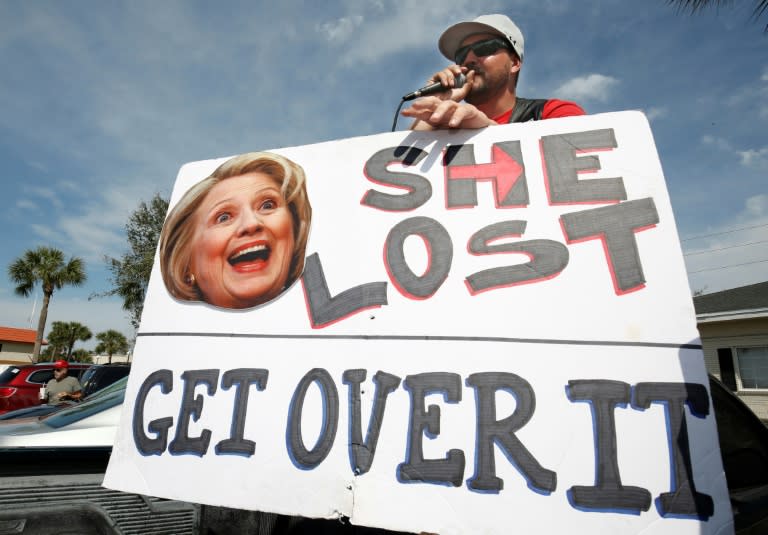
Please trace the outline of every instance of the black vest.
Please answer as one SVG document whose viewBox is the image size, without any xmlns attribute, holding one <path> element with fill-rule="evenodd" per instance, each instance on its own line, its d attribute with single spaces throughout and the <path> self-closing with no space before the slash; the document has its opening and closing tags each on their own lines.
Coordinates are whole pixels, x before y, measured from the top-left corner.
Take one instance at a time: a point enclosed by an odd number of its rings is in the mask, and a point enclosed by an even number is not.
<svg viewBox="0 0 768 535">
<path fill-rule="evenodd" d="M 546 99 L 527 99 L 518 97 L 516 100 L 515 106 L 508 122 L 511 123 L 515 123 L 526 122 L 534 120 L 541 120 L 544 107 L 548 100 Z"/>
</svg>

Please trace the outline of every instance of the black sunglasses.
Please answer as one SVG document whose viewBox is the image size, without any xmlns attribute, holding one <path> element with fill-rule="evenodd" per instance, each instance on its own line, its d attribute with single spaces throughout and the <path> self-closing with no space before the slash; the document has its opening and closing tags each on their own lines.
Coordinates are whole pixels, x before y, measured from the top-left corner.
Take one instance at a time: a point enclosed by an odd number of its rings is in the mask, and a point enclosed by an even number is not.
<svg viewBox="0 0 768 535">
<path fill-rule="evenodd" d="M 455 54 L 455 63 L 460 66 L 466 58 L 470 50 L 478 57 L 485 57 L 493 54 L 501 48 L 503 48 L 511 51 L 509 44 L 505 40 L 497 38 L 490 38 L 490 39 L 479 41 L 473 43 L 459 48 Z"/>
</svg>

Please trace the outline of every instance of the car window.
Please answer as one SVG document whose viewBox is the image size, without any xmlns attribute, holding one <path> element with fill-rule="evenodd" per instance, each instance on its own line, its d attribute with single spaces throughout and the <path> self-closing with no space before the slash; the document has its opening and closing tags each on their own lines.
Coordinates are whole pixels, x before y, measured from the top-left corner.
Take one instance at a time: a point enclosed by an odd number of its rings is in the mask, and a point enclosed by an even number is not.
<svg viewBox="0 0 768 535">
<path fill-rule="evenodd" d="M 120 404 L 124 401 L 126 382 L 121 382 L 114 383 L 117 387 L 101 395 L 96 395 L 88 400 L 73 406 L 65 408 L 46 416 L 41 417 L 40 422 L 54 428 L 59 428 L 68 425 L 105 410 Z"/>
<path fill-rule="evenodd" d="M 94 366 L 91 366 L 85 371 L 81 377 L 81 383 L 82 383 L 84 387 L 91 379 L 95 374 L 98 368 Z"/>
<path fill-rule="evenodd" d="M 84 394 L 87 396 L 115 382 L 115 381 L 128 375 L 131 366 L 115 365 L 117 366 L 101 366 L 97 365 L 88 369 L 82 378 L 81 382 Z"/>
<path fill-rule="evenodd" d="M 83 373 L 89 369 L 87 368 L 78 368 L 74 369 L 70 369 L 69 374 L 70 375 L 75 375 L 79 380 L 85 374 Z"/>
<path fill-rule="evenodd" d="M 42 384 L 46 383 L 53 378 L 53 369 L 44 369 L 32 372 L 27 378 L 27 382 Z"/>
<path fill-rule="evenodd" d="M 105 370 L 104 379 L 107 380 L 114 380 L 115 378 L 119 378 L 121 373 L 123 373 L 122 370 L 115 368 L 109 368 Z"/>
<path fill-rule="evenodd" d="M 20 368 L 15 366 L 11 366 L 0 373 L 0 384 L 4 384 L 9 382 L 15 378 L 19 372 Z"/>
<path fill-rule="evenodd" d="M 80 379 L 81 386 L 83 390 L 84 394 L 88 394 L 91 389 L 91 383 L 95 381 L 96 369 L 93 367 L 87 369 Z"/>
<path fill-rule="evenodd" d="M 100 397 L 104 396 L 116 391 L 125 389 L 127 384 L 127 376 L 115 382 L 108 386 L 90 394 L 87 399 L 87 401 Z"/>
<path fill-rule="evenodd" d="M 109 382 L 113 382 L 129 374 L 130 368 L 126 366 L 117 366 L 119 367 L 109 368 L 104 378 Z"/>
</svg>

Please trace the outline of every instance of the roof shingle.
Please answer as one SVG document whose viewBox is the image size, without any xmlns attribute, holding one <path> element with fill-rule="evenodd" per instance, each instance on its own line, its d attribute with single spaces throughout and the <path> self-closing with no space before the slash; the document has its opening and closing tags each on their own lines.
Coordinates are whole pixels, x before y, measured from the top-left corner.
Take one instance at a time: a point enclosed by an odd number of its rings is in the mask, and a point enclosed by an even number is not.
<svg viewBox="0 0 768 535">
<path fill-rule="evenodd" d="M 696 314 L 702 314 L 768 308 L 768 281 L 750 285 L 703 295 L 693 297 Z"/>
<path fill-rule="evenodd" d="M 14 342 L 34 344 L 37 330 L 6 327 L 0 326 L 0 342 Z"/>
</svg>

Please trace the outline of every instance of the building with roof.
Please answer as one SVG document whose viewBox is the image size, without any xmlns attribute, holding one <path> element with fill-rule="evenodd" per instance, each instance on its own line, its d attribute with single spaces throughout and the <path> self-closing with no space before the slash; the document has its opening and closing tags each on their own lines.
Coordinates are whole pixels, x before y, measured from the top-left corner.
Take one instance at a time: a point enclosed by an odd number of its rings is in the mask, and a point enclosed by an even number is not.
<svg viewBox="0 0 768 535">
<path fill-rule="evenodd" d="M 694 297 L 694 302 L 707 370 L 718 378 L 733 391 L 763 420 L 768 420 L 768 281 Z"/>
<path fill-rule="evenodd" d="M 32 355 L 34 348 L 36 334 L 36 330 L 0 326 L 0 364 L 18 364 L 20 361 L 26 364 L 32 362 Z M 48 343 L 43 339 L 43 345 Z"/>
</svg>

